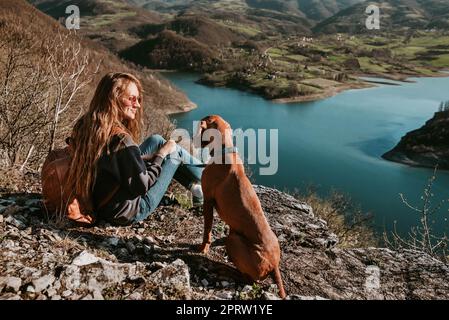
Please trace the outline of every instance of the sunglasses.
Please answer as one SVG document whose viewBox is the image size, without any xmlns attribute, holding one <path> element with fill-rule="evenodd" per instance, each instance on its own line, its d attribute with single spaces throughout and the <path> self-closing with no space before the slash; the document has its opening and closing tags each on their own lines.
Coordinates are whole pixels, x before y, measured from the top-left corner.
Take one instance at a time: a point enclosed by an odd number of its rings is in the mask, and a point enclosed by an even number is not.
<svg viewBox="0 0 449 320">
<path fill-rule="evenodd" d="M 124 97 L 124 100 L 131 103 L 131 105 L 134 105 L 138 103 L 141 104 L 142 99 L 140 98 L 142 97 L 130 96 L 128 97 Z"/>
</svg>

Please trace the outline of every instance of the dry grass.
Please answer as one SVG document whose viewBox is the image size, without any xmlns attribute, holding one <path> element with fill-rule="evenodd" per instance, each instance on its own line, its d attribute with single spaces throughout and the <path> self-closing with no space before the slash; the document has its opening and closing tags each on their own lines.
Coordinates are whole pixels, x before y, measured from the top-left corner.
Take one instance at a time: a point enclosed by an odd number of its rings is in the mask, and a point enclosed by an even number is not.
<svg viewBox="0 0 449 320">
<path fill-rule="evenodd" d="M 338 246 L 341 248 L 350 248 L 373 247 L 377 246 L 378 240 L 373 229 L 370 224 L 372 216 L 363 212 L 353 204 L 350 198 L 334 190 L 328 198 L 320 198 L 314 190 L 307 190 L 303 195 L 297 192 L 293 193 L 296 198 L 310 205 L 313 209 L 314 214 L 318 217 L 326 221 L 330 230 L 338 236 L 339 240 Z"/>
</svg>

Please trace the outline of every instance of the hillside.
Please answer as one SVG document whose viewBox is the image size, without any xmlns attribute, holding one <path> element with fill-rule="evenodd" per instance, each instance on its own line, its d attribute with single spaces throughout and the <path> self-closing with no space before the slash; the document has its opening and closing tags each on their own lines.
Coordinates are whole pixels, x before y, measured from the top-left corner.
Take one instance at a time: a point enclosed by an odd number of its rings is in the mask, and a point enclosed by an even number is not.
<svg viewBox="0 0 449 320">
<path fill-rule="evenodd" d="M 93 63 L 101 61 L 100 68 L 98 73 L 97 80 L 106 72 L 117 71 L 126 71 L 136 74 L 143 84 L 145 90 L 147 93 L 145 102 L 155 108 L 165 113 L 176 112 L 184 109 L 191 104 L 185 95 L 176 89 L 169 83 L 161 78 L 156 74 L 145 72 L 124 62 L 104 48 L 101 43 L 87 40 L 83 38 L 79 38 L 84 50 L 95 58 Z M 59 33 L 67 33 L 68 31 L 53 19 L 37 10 L 23 1 L 10 1 L 2 1 L 0 4 L 0 18 L 5 20 L 5 24 L 1 27 L 7 29 L 12 27 L 12 21 L 23 23 L 31 19 L 34 23 L 30 25 L 31 31 L 35 37 L 43 36 L 43 39 L 53 38 Z M 89 91 L 93 92 L 97 81 L 93 81 Z M 92 3 L 97 3 L 97 0 L 91 1 L 81 1 L 81 2 Z M 16 14 L 20 11 L 20 15 Z"/>
<path fill-rule="evenodd" d="M 135 33 L 139 38 L 145 39 L 151 36 L 157 35 L 165 30 L 171 30 L 184 37 L 192 38 L 200 42 L 209 46 L 215 46 L 220 45 L 229 46 L 236 42 L 243 41 L 245 37 L 218 23 L 208 18 L 197 15 L 187 15 L 185 16 L 180 16 L 175 19 L 165 23 L 161 24 L 148 23 L 139 25 L 131 29 L 131 32 Z"/>
<path fill-rule="evenodd" d="M 69 15 L 65 13 L 67 5 L 76 5 L 79 7 L 81 16 L 80 21 L 80 31 L 83 35 L 100 42 L 110 50 L 116 52 L 121 50 L 134 44 L 140 40 L 127 30 L 139 25 L 151 23 L 156 24 L 162 23 L 163 19 L 160 15 L 154 12 L 130 5 L 124 0 L 113 1 L 103 0 L 81 0 L 73 1 L 65 0 L 61 1 L 53 0 L 29 0 L 29 2 L 45 13 L 57 20 L 61 19 L 64 20 Z"/>
<path fill-rule="evenodd" d="M 216 54 L 205 45 L 193 39 L 183 37 L 172 31 L 167 31 L 162 32 L 154 38 L 142 41 L 135 45 L 121 52 L 120 56 L 128 60 L 140 65 L 155 69 L 173 69 L 196 70 L 205 70 L 214 63 L 214 55 Z"/>
<path fill-rule="evenodd" d="M 199 0 L 151 1 L 127 0 L 131 3 L 147 9 L 154 10 L 171 17 L 192 14 L 210 18 L 230 29 L 243 35 L 251 37 L 263 32 L 264 33 L 282 32 L 291 34 L 299 32 L 304 33 L 310 33 L 310 28 L 314 23 L 298 10 L 273 10 L 265 8 L 267 6 L 251 5 L 250 1 L 238 0 L 220 0 L 216 1 L 206 0 Z"/>
<path fill-rule="evenodd" d="M 385 159 L 410 165 L 434 168 L 438 164 L 439 169 L 449 169 L 449 111 L 440 111 L 435 114 L 433 118 L 428 121 L 422 128 L 407 133 L 400 141 L 397 146 L 382 156 Z"/>
<path fill-rule="evenodd" d="M 194 211 L 172 204 L 161 206 L 146 221 L 131 227 L 116 227 L 102 223 L 88 230 L 70 226 L 63 227 L 47 220 L 39 204 L 39 196 L 33 195 L 11 196 L 0 199 L 0 231 L 2 238 L 0 245 L 0 299 L 29 300 L 53 300 L 108 299 L 121 300 L 172 299 L 279 299 L 270 279 L 254 285 L 245 283 L 227 259 L 224 240 L 229 228 L 219 220 L 215 219 L 211 252 L 207 255 L 196 253 L 196 247 L 202 240 L 203 217 Z M 331 299 L 384 300 L 449 299 L 449 266 L 427 254 L 411 250 L 395 251 L 383 248 L 339 248 L 339 238 L 330 231 L 326 222 L 316 217 L 311 207 L 282 192 L 256 185 L 255 190 L 260 199 L 268 220 L 280 243 L 281 249 L 281 271 L 288 299 L 313 300 Z"/>
<path fill-rule="evenodd" d="M 381 0 L 379 1 L 370 1 L 369 3 L 377 5 L 380 9 L 380 32 L 396 32 L 410 29 L 415 30 L 440 29 L 449 30 L 449 0 Z M 361 3 L 352 6 L 321 22 L 312 29 L 316 33 L 366 33 L 374 31 L 366 29 L 365 22 L 368 15 L 364 12 L 368 3 Z"/>
<path fill-rule="evenodd" d="M 71 132 L 74 122 L 81 116 L 88 105 L 100 79 L 108 72 L 128 72 L 134 74 L 141 80 L 144 90 L 144 119 L 143 135 L 158 133 L 165 135 L 172 125 L 167 116 L 168 113 L 187 111 L 195 107 L 185 95 L 156 73 L 143 70 L 121 60 L 99 44 L 71 33 L 56 21 L 24 1 L 5 1 L 0 1 L 0 189 L 7 183 L 17 168 L 21 174 L 38 171 L 50 147 L 57 148 L 65 145 L 65 139 Z"/>
</svg>

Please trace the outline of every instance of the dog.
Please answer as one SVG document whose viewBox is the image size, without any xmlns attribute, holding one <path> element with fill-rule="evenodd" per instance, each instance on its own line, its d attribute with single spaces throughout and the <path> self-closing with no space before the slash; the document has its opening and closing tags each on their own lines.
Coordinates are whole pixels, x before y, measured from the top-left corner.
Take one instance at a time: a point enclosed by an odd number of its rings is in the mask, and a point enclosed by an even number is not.
<svg viewBox="0 0 449 320">
<path fill-rule="evenodd" d="M 203 172 L 201 181 L 204 198 L 203 212 L 204 216 L 204 236 L 199 251 L 204 254 L 208 252 L 212 238 L 211 234 L 213 221 L 213 209 L 215 208 L 221 218 L 230 228 L 229 234 L 225 241 L 225 245 L 229 258 L 241 273 L 248 279 L 255 281 L 263 280 L 270 274 L 278 287 L 280 297 L 285 298 L 286 294 L 284 289 L 279 267 L 280 259 L 280 246 L 276 236 L 270 227 L 265 216 L 258 197 L 245 173 L 243 163 L 233 145 L 232 132 L 230 125 L 219 116 L 213 115 L 203 118 L 200 122 L 194 143 L 196 147 L 209 148 L 212 158 L 207 164 Z M 207 137 L 209 129 L 215 129 L 215 136 Z"/>
</svg>

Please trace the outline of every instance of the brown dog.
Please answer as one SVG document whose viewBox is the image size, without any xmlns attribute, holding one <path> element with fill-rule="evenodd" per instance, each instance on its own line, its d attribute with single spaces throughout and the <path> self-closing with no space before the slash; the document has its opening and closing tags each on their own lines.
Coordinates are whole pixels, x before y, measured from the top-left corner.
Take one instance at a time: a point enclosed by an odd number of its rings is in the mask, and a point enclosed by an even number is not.
<svg viewBox="0 0 449 320">
<path fill-rule="evenodd" d="M 230 233 L 226 240 L 226 247 L 229 258 L 234 263 L 238 270 L 253 281 L 263 280 L 270 274 L 278 286 L 281 299 L 286 297 L 279 268 L 280 258 L 280 246 L 276 236 L 269 226 L 258 198 L 251 184 L 244 171 L 244 167 L 239 156 L 233 147 L 232 132 L 230 126 L 219 116 L 214 115 L 202 118 L 195 141 L 201 141 L 201 148 L 207 147 L 214 152 L 212 160 L 222 160 L 209 162 L 202 175 L 202 187 L 204 195 L 204 238 L 200 249 L 201 253 L 207 253 L 212 240 L 211 235 L 213 219 L 213 208 L 215 207 L 221 219 L 230 226 Z M 221 139 L 209 138 L 204 135 L 207 129 L 214 129 L 221 135 Z"/>
</svg>

